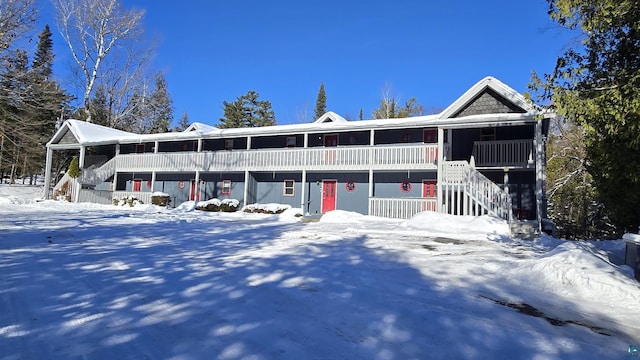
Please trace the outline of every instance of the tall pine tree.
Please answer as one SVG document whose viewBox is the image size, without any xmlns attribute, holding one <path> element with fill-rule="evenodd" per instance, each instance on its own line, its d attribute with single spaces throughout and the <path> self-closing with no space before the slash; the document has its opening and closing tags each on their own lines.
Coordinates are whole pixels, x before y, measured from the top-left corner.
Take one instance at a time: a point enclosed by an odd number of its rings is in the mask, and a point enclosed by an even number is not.
<svg viewBox="0 0 640 360">
<path fill-rule="evenodd" d="M 149 105 L 151 109 L 150 114 L 151 118 L 149 120 L 149 133 L 159 133 L 168 132 L 170 125 L 173 120 L 173 102 L 168 92 L 166 80 L 163 74 L 159 73 L 156 77 L 155 84 L 155 88 L 150 98 Z"/>
<path fill-rule="evenodd" d="M 258 100 L 259 95 L 256 91 L 250 90 L 245 94 L 237 98 L 236 101 L 230 103 L 225 101 L 223 103 L 224 117 L 219 119 L 220 121 L 219 128 L 257 127 L 275 125 L 276 119 L 270 102 Z"/>
<path fill-rule="evenodd" d="M 326 100 L 327 102 L 325 90 L 324 83 L 321 83 L 317 97 L 316 102 L 314 113 L 314 120 L 316 120 L 326 113 Z"/>
</svg>

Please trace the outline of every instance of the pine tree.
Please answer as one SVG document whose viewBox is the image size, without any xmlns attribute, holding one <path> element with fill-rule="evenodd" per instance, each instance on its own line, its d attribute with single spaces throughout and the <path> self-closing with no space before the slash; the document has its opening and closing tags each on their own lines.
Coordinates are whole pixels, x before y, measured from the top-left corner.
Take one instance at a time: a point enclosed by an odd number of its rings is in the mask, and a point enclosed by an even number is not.
<svg viewBox="0 0 640 360">
<path fill-rule="evenodd" d="M 552 103 L 557 113 L 582 126 L 585 132 L 586 165 L 600 198 L 619 230 L 636 232 L 640 223 L 640 212 L 636 210 L 640 199 L 640 13 L 638 0 L 548 0 L 550 17 L 560 25 L 572 30 L 581 32 L 584 38 L 581 44 L 570 48 L 558 58 L 554 72 L 540 79 L 534 73 L 532 86 L 540 92 L 543 99 Z"/>
<path fill-rule="evenodd" d="M 314 120 L 316 120 L 326 113 L 326 95 L 325 90 L 324 83 L 321 83 L 319 91 L 317 96 L 315 108 L 314 112 L 315 116 Z"/>
<path fill-rule="evenodd" d="M 96 124 L 109 127 L 112 127 L 111 119 L 110 110 L 108 103 L 106 92 L 103 85 L 101 84 L 95 88 L 96 90 L 92 99 L 90 108 L 92 121 Z M 80 112 L 79 115 L 81 115 L 85 112 Z"/>
<path fill-rule="evenodd" d="M 268 126 L 275 125 L 276 121 L 272 106 L 269 101 L 258 101 L 259 95 L 256 91 L 251 90 L 242 96 L 238 97 L 236 101 L 229 103 L 224 100 L 223 105 L 224 117 L 219 119 L 220 121 L 219 128 L 225 128 L 254 127 Z"/>
<path fill-rule="evenodd" d="M 359 114 L 359 120 L 363 120 L 363 110 L 361 107 Z"/>
<path fill-rule="evenodd" d="M 49 79 L 52 73 L 52 68 L 54 56 L 52 51 L 53 47 L 52 34 L 48 25 L 48 23 L 39 35 L 39 39 L 32 66 L 32 70 L 42 79 Z"/>
<path fill-rule="evenodd" d="M 186 130 L 190 125 L 189 116 L 188 118 L 188 113 L 185 111 L 180 119 L 179 124 L 175 127 L 174 127 L 172 131 L 176 132 L 180 132 Z"/>
<path fill-rule="evenodd" d="M 150 98 L 151 118 L 149 121 L 149 133 L 161 133 L 169 131 L 169 127 L 173 119 L 173 102 L 168 92 L 166 80 L 163 74 L 161 72 L 156 76 L 155 89 Z"/>
</svg>

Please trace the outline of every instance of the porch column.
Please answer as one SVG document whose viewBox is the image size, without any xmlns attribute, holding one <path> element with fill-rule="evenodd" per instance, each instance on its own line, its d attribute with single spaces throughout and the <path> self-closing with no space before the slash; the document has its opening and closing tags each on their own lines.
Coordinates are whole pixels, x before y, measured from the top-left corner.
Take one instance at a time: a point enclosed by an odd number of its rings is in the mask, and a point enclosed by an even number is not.
<svg viewBox="0 0 640 360">
<path fill-rule="evenodd" d="M 44 185 L 44 190 L 43 199 L 47 200 L 49 197 L 51 178 L 52 156 L 52 149 L 49 147 L 47 147 L 46 158 L 45 176 Z"/>
<path fill-rule="evenodd" d="M 301 189 L 301 210 L 304 216 L 305 209 L 306 197 L 306 176 L 307 174 L 306 169 L 302 169 Z"/>
<path fill-rule="evenodd" d="M 202 150 L 203 145 L 203 141 L 200 137 L 197 141 L 197 152 L 201 152 Z M 156 151 L 157 153 L 157 150 Z"/>
<path fill-rule="evenodd" d="M 305 132 L 303 136 L 303 147 L 306 148 L 308 147 L 308 133 Z"/>
<path fill-rule="evenodd" d="M 248 204 L 249 186 L 250 186 L 249 181 L 249 171 L 247 170 L 245 170 L 244 179 L 244 183 L 243 202 L 243 207 L 246 207 Z"/>
<path fill-rule="evenodd" d="M 151 180 L 151 191 L 154 192 L 155 185 L 156 179 L 156 171 L 154 170 L 151 175 L 152 175 Z"/>
<path fill-rule="evenodd" d="M 370 131 L 370 144 L 371 146 L 375 145 L 375 131 L 376 130 L 372 129 Z"/>
<path fill-rule="evenodd" d="M 155 141 L 154 144 L 154 151 L 152 152 L 157 153 L 158 153 L 159 141 Z"/>
<path fill-rule="evenodd" d="M 194 181 L 195 183 L 193 188 L 194 188 L 195 195 L 194 193 L 193 195 L 194 201 L 200 201 L 200 173 L 197 169 L 195 172 L 195 177 Z"/>
<path fill-rule="evenodd" d="M 86 150 L 85 146 L 81 146 L 80 150 L 79 159 L 79 167 L 81 170 L 84 169 L 84 165 L 85 161 L 84 160 L 86 152 Z M 79 195 L 81 188 L 81 182 L 82 181 L 77 178 L 75 180 L 75 186 L 76 190 L 74 196 L 74 201 L 76 204 L 79 200 Z M 82 179 L 82 173 L 79 178 Z"/>
<path fill-rule="evenodd" d="M 442 174 L 443 168 L 444 150 L 444 129 L 440 127 L 438 129 L 438 140 L 437 163 L 437 182 L 436 186 L 437 190 L 437 212 L 444 212 L 442 207 L 443 202 L 442 185 L 443 178 Z"/>
<path fill-rule="evenodd" d="M 536 185 L 535 191 L 536 199 L 536 212 L 538 225 L 538 229 L 541 230 L 541 221 L 543 216 L 547 216 L 542 212 L 547 210 L 542 208 L 543 198 L 545 170 L 544 167 L 544 151 L 542 131 L 542 120 L 537 120 L 535 126 L 535 132 L 534 136 L 535 146 L 535 163 Z"/>
<path fill-rule="evenodd" d="M 251 142 L 252 138 L 251 136 L 247 136 L 247 145 L 246 149 L 249 150 L 251 149 Z"/>
<path fill-rule="evenodd" d="M 368 204 L 368 215 L 372 215 L 371 200 L 372 199 L 374 194 L 373 173 L 373 169 L 369 169 L 369 173 L 368 194 L 369 199 Z"/>
</svg>

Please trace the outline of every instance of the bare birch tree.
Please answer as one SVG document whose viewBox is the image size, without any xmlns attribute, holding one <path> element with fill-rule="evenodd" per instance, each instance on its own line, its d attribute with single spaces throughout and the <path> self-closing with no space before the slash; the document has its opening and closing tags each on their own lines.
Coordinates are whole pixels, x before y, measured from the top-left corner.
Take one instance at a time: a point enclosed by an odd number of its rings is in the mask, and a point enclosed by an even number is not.
<svg viewBox="0 0 640 360">
<path fill-rule="evenodd" d="M 138 68 L 146 62 L 147 56 L 137 57 L 139 53 L 133 50 L 141 43 L 142 29 L 141 25 L 144 11 L 135 9 L 129 10 L 122 8 L 120 2 L 116 0 L 53 0 L 56 11 L 58 29 L 69 47 L 72 56 L 79 69 L 79 74 L 83 81 L 82 102 L 87 121 L 91 123 L 91 95 L 98 81 L 102 81 L 112 96 L 124 89 L 131 89 L 129 81 L 138 76 L 139 72 Z M 114 85 L 118 90 L 108 89 Z"/>
<path fill-rule="evenodd" d="M 34 0 L 2 0 L 0 3 L 0 53 L 11 47 L 15 40 L 19 39 L 21 35 L 32 27 L 36 19 L 37 12 L 34 6 Z"/>
</svg>

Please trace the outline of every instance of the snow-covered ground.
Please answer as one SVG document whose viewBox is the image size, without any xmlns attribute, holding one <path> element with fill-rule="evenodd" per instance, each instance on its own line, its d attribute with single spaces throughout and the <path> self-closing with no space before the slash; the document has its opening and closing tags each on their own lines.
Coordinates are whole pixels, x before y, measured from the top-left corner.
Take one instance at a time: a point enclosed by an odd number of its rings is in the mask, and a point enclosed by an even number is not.
<svg viewBox="0 0 640 360">
<path fill-rule="evenodd" d="M 627 359 L 629 345 L 640 345 L 640 284 L 630 277 L 628 268 L 615 266 L 611 261 L 623 255 L 623 242 L 565 242 L 550 238 L 532 242 L 510 239 L 506 223 L 494 218 L 453 217 L 425 212 L 406 222 L 337 211 L 325 215 L 319 223 L 303 223 L 291 209 L 279 215 L 200 212 L 191 203 L 169 210 L 153 206 L 120 207 L 33 200 L 41 195 L 38 187 L 1 185 L 0 194 L 0 360 L 27 359 L 520 359 Z"/>
</svg>

